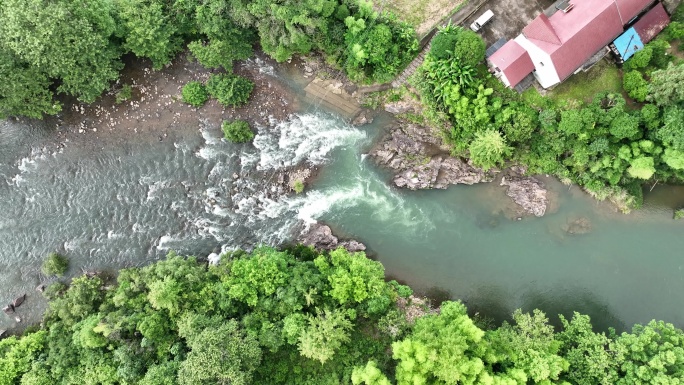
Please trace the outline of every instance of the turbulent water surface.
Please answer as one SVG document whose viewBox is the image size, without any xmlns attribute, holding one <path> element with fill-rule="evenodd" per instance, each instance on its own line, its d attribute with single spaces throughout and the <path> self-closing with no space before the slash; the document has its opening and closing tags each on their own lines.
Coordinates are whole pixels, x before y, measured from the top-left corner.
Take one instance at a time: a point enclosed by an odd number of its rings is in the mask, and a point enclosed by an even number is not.
<svg viewBox="0 0 684 385">
<path fill-rule="evenodd" d="M 43 305 L 33 288 L 43 280 L 39 266 L 47 252 L 61 251 L 72 259 L 71 275 L 84 269 L 101 269 L 140 265 L 162 257 L 170 250 L 204 256 L 221 248 L 250 247 L 262 243 L 276 245 L 294 238 L 297 223 L 323 220 L 339 233 L 365 242 L 374 256 L 384 263 L 389 274 L 432 296 L 462 298 L 474 310 L 502 320 L 516 307 L 541 308 L 553 314 L 581 311 L 590 314 L 600 327 L 627 325 L 657 317 L 684 327 L 684 266 L 682 224 L 671 220 L 671 207 L 684 204 L 683 190 L 657 187 L 648 197 L 647 208 L 629 216 L 618 215 L 577 190 L 551 182 L 550 187 L 559 193 L 560 210 L 545 217 L 510 221 L 499 213 L 508 200 L 496 185 L 453 187 L 446 191 L 404 192 L 388 186 L 388 176 L 363 155 L 388 119 L 380 116 L 373 125 L 357 128 L 332 115 L 309 105 L 288 120 L 259 128 L 253 145 L 234 145 L 221 140 L 219 129 L 200 122 L 199 129 L 174 130 L 162 141 L 132 140 L 115 146 L 94 149 L 84 145 L 69 145 L 59 151 L 45 150 L 40 142 L 52 140 L 50 131 L 13 122 L 0 122 L 0 304 L 26 291 L 30 296 L 19 315 L 35 320 Z M 315 185 L 303 195 L 275 199 L 269 192 L 269 175 L 302 161 L 326 165 Z M 588 218 L 592 228 L 590 234 L 569 236 L 562 228 L 577 218 Z M 0 328 L 13 327 L 14 319 L 0 315 Z"/>
</svg>

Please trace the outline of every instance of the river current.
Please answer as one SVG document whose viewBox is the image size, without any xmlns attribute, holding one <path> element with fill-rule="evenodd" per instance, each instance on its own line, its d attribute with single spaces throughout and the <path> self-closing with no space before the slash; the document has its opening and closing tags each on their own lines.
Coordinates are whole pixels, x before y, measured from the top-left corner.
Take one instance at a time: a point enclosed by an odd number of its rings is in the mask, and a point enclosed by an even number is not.
<svg viewBox="0 0 684 385">
<path fill-rule="evenodd" d="M 30 296 L 20 315 L 28 320 L 37 320 L 45 305 L 33 288 L 44 280 L 39 269 L 44 257 L 53 250 L 66 254 L 71 260 L 70 276 L 84 269 L 100 270 L 142 265 L 163 257 L 169 250 L 201 256 L 232 248 L 250 248 L 259 244 L 277 245 L 294 239 L 301 223 L 326 222 L 340 235 L 357 239 L 368 245 L 370 254 L 384 264 L 389 275 L 432 297 L 464 299 L 472 310 L 501 321 L 516 308 L 543 308 L 556 323 L 556 314 L 570 315 L 574 309 L 591 315 L 598 328 L 623 327 L 657 318 L 684 327 L 684 250 L 683 224 L 672 220 L 672 207 L 684 204 L 684 189 L 658 186 L 647 196 L 646 208 L 630 215 L 615 214 L 607 204 L 598 203 L 574 187 L 568 187 L 548 179 L 547 184 L 558 196 L 559 209 L 543 217 L 509 221 L 500 213 L 509 200 L 497 185 L 454 186 L 445 191 L 404 191 L 389 186 L 389 175 L 364 155 L 391 118 L 380 114 L 373 124 L 357 128 L 314 104 L 303 102 L 301 110 L 287 120 L 260 127 L 252 145 L 235 145 L 222 140 L 220 128 L 200 121 L 199 129 L 171 130 L 163 141 L 135 138 L 101 149 L 75 143 L 58 150 L 48 150 L 53 133 L 43 127 L 8 121 L 0 122 L 0 304 L 26 291 Z M 268 182 L 262 176 L 303 161 L 323 166 L 319 178 L 305 193 L 272 200 L 267 190 Z M 583 235 L 568 235 L 562 228 L 579 217 L 591 222 L 591 232 Z M 1 315 L 0 329 L 15 327 L 14 319 Z M 284 79 L 294 88 L 298 83 Z M 289 74 L 273 73 L 282 78 Z"/>
</svg>

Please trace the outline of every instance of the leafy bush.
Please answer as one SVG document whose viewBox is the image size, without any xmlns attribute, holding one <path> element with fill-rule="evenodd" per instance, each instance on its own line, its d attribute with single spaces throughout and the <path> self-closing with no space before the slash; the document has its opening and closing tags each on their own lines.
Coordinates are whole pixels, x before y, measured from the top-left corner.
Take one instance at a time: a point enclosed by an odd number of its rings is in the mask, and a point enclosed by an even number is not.
<svg viewBox="0 0 684 385">
<path fill-rule="evenodd" d="M 68 268 L 69 262 L 67 258 L 56 253 L 51 253 L 43 263 L 41 269 L 44 274 L 48 276 L 63 276 Z"/>
<path fill-rule="evenodd" d="M 430 53 L 433 56 L 437 59 L 446 59 L 452 56 L 455 47 L 458 40 L 458 36 L 457 33 L 452 33 L 450 29 L 445 28 L 441 28 L 437 34 L 431 42 Z"/>
<path fill-rule="evenodd" d="M 430 54 L 437 59 L 446 59 L 450 57 L 457 59 L 463 66 L 475 66 L 484 59 L 486 45 L 483 39 L 475 32 L 449 24 L 439 30 L 432 42 Z"/>
<path fill-rule="evenodd" d="M 222 105 L 235 107 L 246 103 L 250 96 L 254 87 L 254 83 L 248 79 L 236 75 L 220 74 L 212 74 L 207 82 L 207 90 L 209 94 L 218 100 Z"/>
<path fill-rule="evenodd" d="M 684 208 L 681 208 L 674 210 L 674 219 L 677 220 L 684 219 Z"/>
<path fill-rule="evenodd" d="M 299 180 L 295 180 L 293 184 L 293 190 L 298 194 L 302 193 L 304 190 L 304 186 L 305 188 L 303 181 Z"/>
<path fill-rule="evenodd" d="M 251 129 L 248 122 L 241 120 L 237 120 L 232 122 L 224 121 L 222 124 L 222 128 L 224 135 L 225 139 L 235 143 L 243 143 L 251 141 L 254 137 L 254 134 Z"/>
<path fill-rule="evenodd" d="M 645 47 L 638 51 L 630 58 L 625 62 L 623 66 L 625 70 L 635 70 L 644 68 L 648 66 L 652 58 L 653 52 L 653 48 L 649 46 L 645 46 Z"/>
<path fill-rule="evenodd" d="M 643 102 L 648 95 L 648 82 L 645 80 L 640 72 L 635 70 L 633 70 L 624 74 L 623 81 L 623 87 L 629 96 L 635 100 L 639 102 Z"/>
<path fill-rule="evenodd" d="M 469 148 L 470 152 L 470 156 L 474 164 L 482 168 L 486 171 L 502 163 L 506 157 L 511 154 L 512 148 L 508 146 L 505 139 L 500 132 L 493 130 L 485 130 L 487 131 L 475 133 L 475 138 L 471 143 Z"/>
<path fill-rule="evenodd" d="M 116 103 L 119 104 L 125 101 L 130 99 L 132 96 L 132 87 L 128 84 L 124 84 L 120 90 L 115 94 Z"/>
<path fill-rule="evenodd" d="M 208 98 L 207 88 L 201 83 L 197 81 L 191 81 L 184 86 L 182 90 L 182 95 L 183 101 L 195 107 L 200 107 L 205 104 Z"/>
</svg>

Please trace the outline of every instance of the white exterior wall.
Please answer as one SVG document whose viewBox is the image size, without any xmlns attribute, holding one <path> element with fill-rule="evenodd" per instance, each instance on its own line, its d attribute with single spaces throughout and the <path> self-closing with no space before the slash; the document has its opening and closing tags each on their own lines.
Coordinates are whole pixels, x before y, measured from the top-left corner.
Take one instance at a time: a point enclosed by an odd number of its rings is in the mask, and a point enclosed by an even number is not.
<svg viewBox="0 0 684 385">
<path fill-rule="evenodd" d="M 500 80 L 508 87 L 512 86 L 511 85 L 507 78 L 503 72 L 501 72 L 500 75 Z"/>
<path fill-rule="evenodd" d="M 560 80 L 554 65 L 549 55 L 533 43 L 527 39 L 524 35 L 520 34 L 514 40 L 524 48 L 528 53 L 535 67 L 534 75 L 543 88 L 548 88 L 556 84 L 560 83 Z"/>
</svg>

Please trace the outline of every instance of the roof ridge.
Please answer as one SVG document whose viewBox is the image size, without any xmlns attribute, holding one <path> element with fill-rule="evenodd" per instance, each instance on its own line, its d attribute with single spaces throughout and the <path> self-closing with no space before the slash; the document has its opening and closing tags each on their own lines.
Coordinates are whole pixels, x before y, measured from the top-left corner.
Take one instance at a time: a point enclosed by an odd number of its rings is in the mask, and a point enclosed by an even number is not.
<svg viewBox="0 0 684 385">
<path fill-rule="evenodd" d="M 540 14 L 522 30 L 524 36 L 529 39 L 534 39 L 543 41 L 560 46 L 562 43 L 560 39 L 557 35 L 548 17 L 543 13 Z"/>
</svg>

